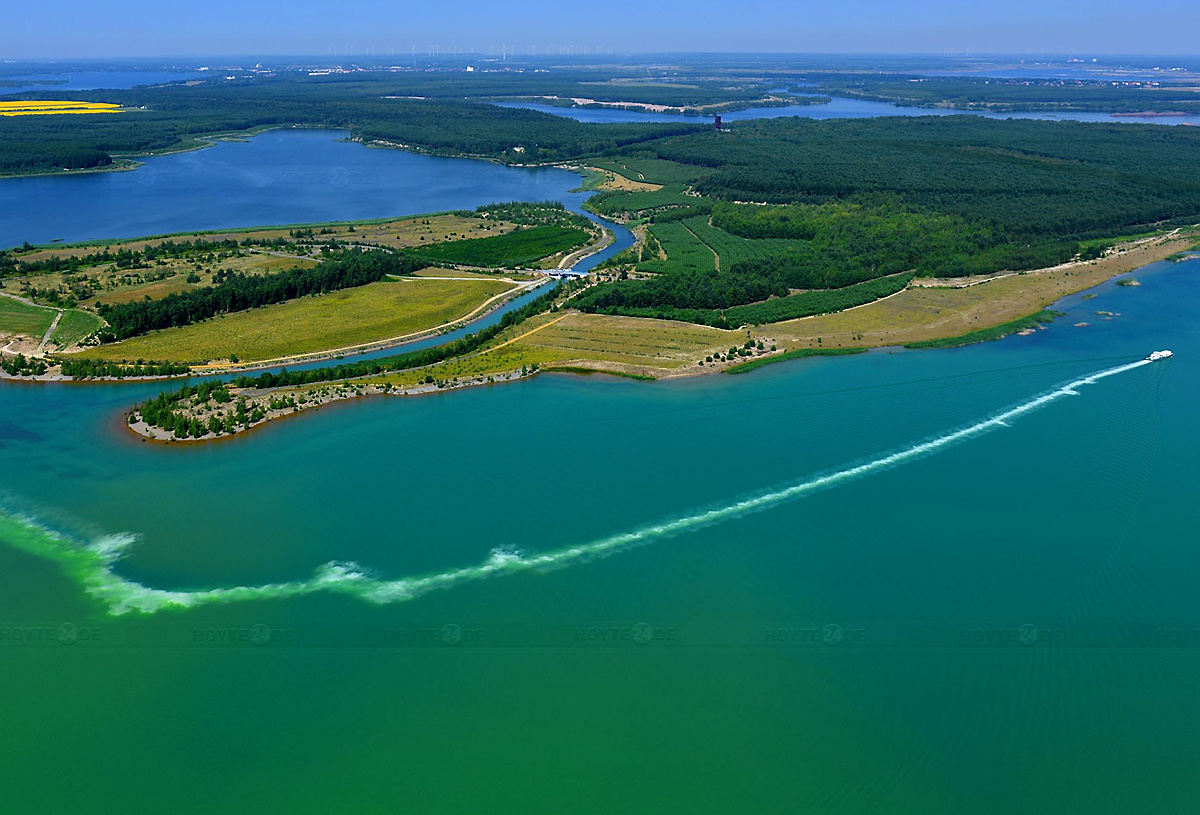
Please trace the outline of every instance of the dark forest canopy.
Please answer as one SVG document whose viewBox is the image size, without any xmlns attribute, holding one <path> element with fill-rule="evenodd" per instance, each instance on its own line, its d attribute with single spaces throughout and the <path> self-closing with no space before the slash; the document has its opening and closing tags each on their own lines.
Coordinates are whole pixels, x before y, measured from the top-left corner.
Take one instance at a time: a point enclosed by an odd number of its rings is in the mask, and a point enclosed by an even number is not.
<svg viewBox="0 0 1200 815">
<path fill-rule="evenodd" d="M 299 125 L 350 129 L 353 138 L 399 144 L 437 153 L 475 155 L 511 162 L 554 161 L 600 153 L 663 136 L 690 133 L 705 126 L 683 116 L 678 123 L 591 125 L 544 113 L 477 102 L 382 98 L 380 87 L 373 94 L 349 93 L 335 85 L 283 81 L 236 85 L 169 86 L 118 91 L 97 91 L 38 95 L 47 98 L 84 98 L 88 101 L 110 102 L 137 109 L 103 116 L 46 116 L 0 117 L 0 175 L 108 166 L 116 156 L 195 146 L 203 135 L 240 132 L 257 128 Z"/>
<path fill-rule="evenodd" d="M 821 121 L 792 118 L 737 123 L 730 131 L 669 138 L 621 151 L 628 155 L 668 159 L 708 171 L 694 186 L 701 193 L 728 200 L 779 203 L 818 203 L 848 199 L 871 201 L 883 196 L 898 197 L 906 206 L 985 221 L 1014 232 L 1062 236 L 1116 234 L 1111 230 L 1191 218 L 1200 212 L 1200 129 L 1149 125 L 992 120 L 968 116 L 906 117 Z"/>
<path fill-rule="evenodd" d="M 605 283 L 579 295 L 574 304 L 585 310 L 639 316 L 661 316 L 719 325 L 784 318 L 794 310 L 779 300 L 795 289 L 837 289 L 904 272 L 947 277 L 1052 266 L 1077 256 L 1096 257 L 1106 239 L 1200 221 L 1200 133 L 1193 129 L 1140 125 L 991 120 L 969 116 L 820 121 L 795 118 L 737 123 L 726 132 L 667 138 L 622 151 L 608 160 L 608 167 L 638 167 L 648 180 L 666 182 L 681 172 L 653 173 L 667 161 L 692 168 L 691 189 L 671 183 L 654 192 L 608 193 L 594 204 L 600 211 L 648 217 L 655 250 L 632 259 L 636 269 L 653 277 Z"/>
<path fill-rule="evenodd" d="M 576 227 L 553 225 L 528 227 L 494 236 L 445 242 L 412 249 L 410 253 L 431 263 L 456 264 L 496 268 L 519 268 L 556 255 L 564 255 L 586 244 L 590 237 L 589 231 Z"/>
<path fill-rule="evenodd" d="M 1148 81 L 1133 78 L 1121 81 L 1074 79 L 967 77 L 950 77 L 922 75 L 838 72 L 832 74 L 814 73 L 804 76 L 808 81 L 804 90 L 858 98 L 907 105 L 1002 111 L 1080 111 L 1119 112 L 1172 111 L 1200 113 L 1200 102 L 1191 83 Z"/>
</svg>

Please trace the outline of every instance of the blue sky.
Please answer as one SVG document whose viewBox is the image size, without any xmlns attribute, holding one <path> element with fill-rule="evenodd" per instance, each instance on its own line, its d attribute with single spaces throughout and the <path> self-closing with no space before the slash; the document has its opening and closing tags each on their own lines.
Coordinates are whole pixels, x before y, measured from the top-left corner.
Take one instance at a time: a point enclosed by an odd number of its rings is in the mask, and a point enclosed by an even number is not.
<svg viewBox="0 0 1200 815">
<path fill-rule="evenodd" d="M 654 0 L 605 4 L 564 0 L 420 0 L 291 1 L 217 0 L 188 4 L 128 0 L 113 2 L 70 0 L 8 0 L 0 17 L 0 59 L 274 54 L 355 55 L 424 52 L 436 45 L 443 51 L 498 52 L 502 44 L 521 52 L 567 49 L 622 53 L 664 51 L 923 53 L 1196 54 L 1200 49 L 1200 2 L 1173 0 L 1142 4 L 1104 0 L 1055 0 L 976 3 L 969 0 L 896 3 L 879 0 L 840 0 L 819 3 L 776 0 Z"/>
</svg>

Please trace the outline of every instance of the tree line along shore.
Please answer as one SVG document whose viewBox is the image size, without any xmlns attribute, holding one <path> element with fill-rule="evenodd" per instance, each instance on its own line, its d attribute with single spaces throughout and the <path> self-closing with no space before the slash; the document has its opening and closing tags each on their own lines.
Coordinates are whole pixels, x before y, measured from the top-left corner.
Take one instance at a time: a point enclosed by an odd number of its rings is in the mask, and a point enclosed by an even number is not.
<svg viewBox="0 0 1200 815">
<path fill-rule="evenodd" d="M 633 229 L 635 245 L 598 266 L 585 284 L 562 290 L 542 310 L 556 313 L 555 324 L 520 342 L 477 334 L 440 358 L 375 370 L 345 369 L 338 378 L 392 377 L 396 388 L 409 369 L 441 366 L 459 376 L 425 373 L 444 386 L 502 372 L 496 362 L 519 349 L 526 355 L 504 370 L 598 367 L 639 376 L 656 376 L 646 353 L 663 354 L 672 333 L 691 339 L 698 330 L 717 332 L 685 354 L 693 373 L 724 369 L 754 356 L 935 341 L 987 333 L 1040 312 L 1055 299 L 1139 257 L 1146 262 L 1192 247 L 1200 214 L 1200 133 L 1184 128 L 947 117 L 849 120 L 753 119 L 719 130 L 689 128 L 610 139 L 615 130 L 584 125 L 595 141 L 574 143 L 587 164 L 610 178 L 584 206 Z M 499 268 L 554 263 L 598 238 L 595 225 L 558 207 L 499 206 L 456 215 L 486 235 L 454 231 L 424 245 L 355 238 L 353 224 L 336 234 L 292 228 L 287 235 L 197 244 L 105 250 L 106 269 L 145 267 L 146 252 L 205 256 L 182 284 L 173 276 L 164 295 L 95 306 L 107 324 L 94 338 L 117 341 L 73 355 L 80 375 L 121 376 L 123 366 L 208 364 L 215 357 L 170 344 L 204 328 L 219 338 L 221 320 L 266 320 L 294 303 L 360 296 L 355 310 L 396 289 L 392 281 L 428 276 L 434 264 L 464 275 L 494 275 Z M 61 275 L 57 297 L 81 297 L 80 268 L 98 263 L 96 253 L 73 247 L 70 256 L 27 247 L 0 256 L 0 266 L 18 274 L 36 298 L 56 296 L 32 286 L 33 271 Z M 290 255 L 305 263 L 255 272 L 219 268 L 242 252 L 282 262 Z M 635 344 L 629 325 L 666 326 L 649 343 Z M 573 345 L 565 329 L 586 326 L 591 347 Z M 897 309 L 939 298 L 952 300 L 950 309 Z M 121 355 L 122 346 L 162 352 Z M 492 341 L 511 344 L 495 354 L 484 347 Z M 268 387 L 303 387 L 312 382 L 286 382 Z M 224 361 L 239 365 L 243 355 L 228 353 Z M 837 329 L 808 335 L 817 324 Z M 777 340 L 759 348 L 758 334 Z M 543 318 L 522 309 L 522 321 Z"/>
<path fill-rule="evenodd" d="M 678 64 L 585 66 L 533 63 L 510 70 L 465 72 L 459 67 L 406 72 L 366 70 L 335 76 L 283 69 L 240 74 L 120 90 L 56 91 L 10 94 L 0 104 L 74 104 L 127 112 L 116 116 L 0 116 L 0 175 L 73 172 L 128 166 L 130 157 L 202 147 L 216 134 L 246 134 L 284 125 L 347 129 L 358 142 L 397 145 L 436 154 L 478 156 L 513 164 L 575 160 L 712 128 L 692 116 L 679 115 L 676 121 L 597 126 L 532 110 L 498 106 L 497 102 L 528 100 L 568 107 L 606 107 L 708 115 L 750 107 L 821 104 L 836 96 L 922 107 L 996 111 L 1200 112 L 1190 78 L 1121 81 L 922 76 L 895 70 L 852 71 L 818 68 L 800 58 L 779 60 L 769 66 L 693 60 Z"/>
<path fill-rule="evenodd" d="M 556 204 L 496 204 L 476 211 L 383 221 L 150 239 L 111 246 L 35 247 L 0 254 L 0 305 L 49 320 L 55 312 L 90 319 L 89 330 L 56 345 L 64 376 L 147 375 L 146 366 L 174 365 L 182 370 L 153 370 L 149 375 L 186 372 L 186 366 L 225 358 L 229 363 L 328 350 L 441 328 L 546 279 L 538 273 L 604 244 L 607 239 L 600 227 Z M 35 357 L 37 320 L 7 320 L 0 311 L 0 332 L 26 335 L 25 347 L 10 349 Z"/>
<path fill-rule="evenodd" d="M 565 308 L 574 292 L 553 291 L 496 330 L 473 341 L 409 355 L 302 372 L 243 376 L 215 391 L 216 383 L 173 390 L 129 411 L 127 424 L 134 433 L 159 441 L 204 441 L 239 434 L 331 403 L 373 396 L 414 396 L 446 390 L 499 384 L 547 373 L 607 374 L 647 380 L 723 372 L 740 374 L 771 363 L 812 356 L 835 356 L 888 347 L 941 348 L 999 339 L 1017 333 L 1030 333 L 1058 316 L 1044 307 L 1056 300 L 1152 262 L 1172 257 L 1195 240 L 1178 234 L 1138 240 L 1099 260 L 1078 262 L 1023 275 L 1004 275 L 978 285 L 913 286 L 894 296 L 853 310 L 735 330 L 644 318 L 596 315 Z"/>
</svg>

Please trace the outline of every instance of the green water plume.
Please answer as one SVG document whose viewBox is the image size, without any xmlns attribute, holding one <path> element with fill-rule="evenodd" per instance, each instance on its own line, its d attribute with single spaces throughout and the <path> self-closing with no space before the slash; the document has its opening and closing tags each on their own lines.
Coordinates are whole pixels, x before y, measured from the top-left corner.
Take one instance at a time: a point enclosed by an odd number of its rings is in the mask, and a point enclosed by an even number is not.
<svg viewBox="0 0 1200 815">
<path fill-rule="evenodd" d="M 318 568 L 310 578 L 300 581 L 196 590 L 166 590 L 149 587 L 118 575 L 114 567 L 136 539 L 131 534 L 110 535 L 84 542 L 49 528 L 28 515 L 0 513 L 0 542 L 57 563 L 113 616 L 136 612 L 152 614 L 168 609 L 186 609 L 208 604 L 287 598 L 323 592 L 342 593 L 370 603 L 385 604 L 410 600 L 431 591 L 450 588 L 458 584 L 527 571 L 540 571 L 577 564 L 756 512 L 917 459 L 998 428 L 1065 397 L 1077 395 L 1080 387 L 1151 364 L 1148 360 L 1141 360 L 1081 377 L 985 419 L 865 462 L 774 489 L 730 503 L 582 544 L 530 555 L 497 549 L 481 564 L 447 570 L 436 574 L 387 580 L 371 576 L 363 567 L 351 562 L 329 562 Z"/>
</svg>

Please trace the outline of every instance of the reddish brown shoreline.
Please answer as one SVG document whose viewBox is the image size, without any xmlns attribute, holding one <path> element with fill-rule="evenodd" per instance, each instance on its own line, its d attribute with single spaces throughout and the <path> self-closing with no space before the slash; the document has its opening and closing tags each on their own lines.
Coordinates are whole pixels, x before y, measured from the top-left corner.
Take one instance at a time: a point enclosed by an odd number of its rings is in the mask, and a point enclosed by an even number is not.
<svg viewBox="0 0 1200 815">
<path fill-rule="evenodd" d="M 113 425 L 119 425 L 121 430 L 114 426 L 113 431 L 127 441 L 130 435 L 142 443 L 148 443 L 165 447 L 179 447 L 194 449 L 202 445 L 242 440 L 252 432 L 260 429 L 272 423 L 310 413 L 314 413 L 322 409 L 339 405 L 344 405 L 376 395 L 406 396 L 410 394 L 370 394 L 334 400 L 314 407 L 277 416 L 270 419 L 265 419 L 249 427 L 227 434 L 205 438 L 169 439 L 156 438 L 137 432 L 127 420 L 133 411 L 127 410 L 119 414 L 114 414 Z M 425 394 L 412 394 L 416 396 Z"/>
</svg>

